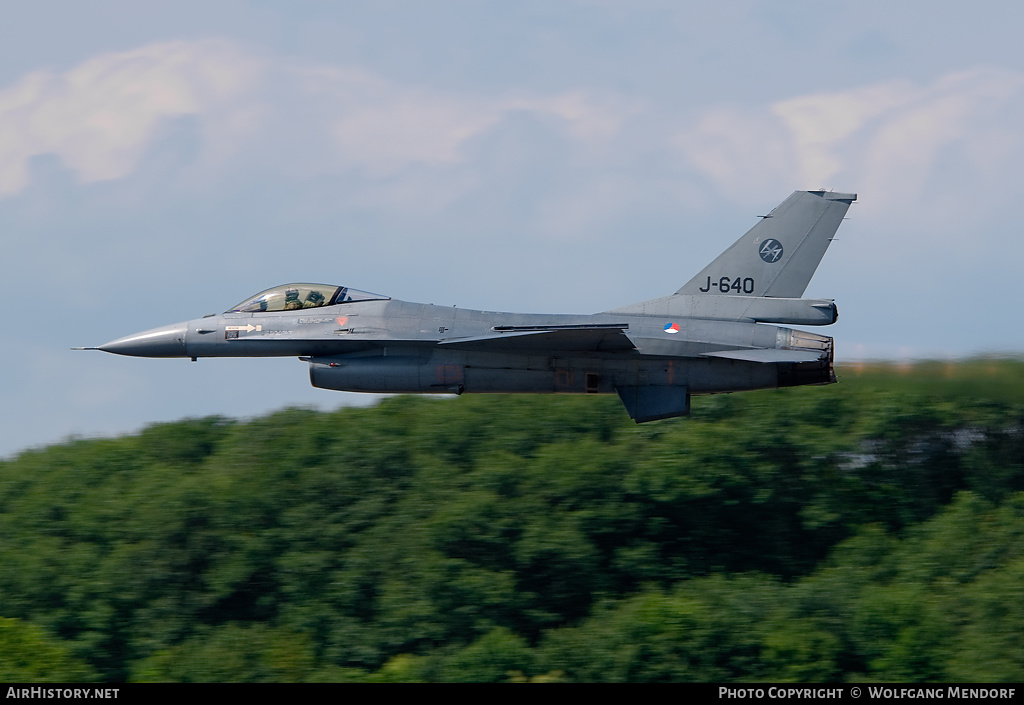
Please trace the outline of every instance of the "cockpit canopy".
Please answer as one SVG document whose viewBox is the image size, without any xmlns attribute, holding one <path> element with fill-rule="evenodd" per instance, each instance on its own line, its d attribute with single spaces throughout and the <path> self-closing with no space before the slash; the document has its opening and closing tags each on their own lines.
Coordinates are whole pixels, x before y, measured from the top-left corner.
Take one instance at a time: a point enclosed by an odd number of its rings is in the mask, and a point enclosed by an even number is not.
<svg viewBox="0 0 1024 705">
<path fill-rule="evenodd" d="M 333 285 L 296 283 L 283 285 L 266 290 L 249 298 L 232 308 L 228 312 L 246 312 L 250 313 L 300 310 L 360 301 L 377 300 L 388 300 L 390 297 L 350 288 Z"/>
</svg>

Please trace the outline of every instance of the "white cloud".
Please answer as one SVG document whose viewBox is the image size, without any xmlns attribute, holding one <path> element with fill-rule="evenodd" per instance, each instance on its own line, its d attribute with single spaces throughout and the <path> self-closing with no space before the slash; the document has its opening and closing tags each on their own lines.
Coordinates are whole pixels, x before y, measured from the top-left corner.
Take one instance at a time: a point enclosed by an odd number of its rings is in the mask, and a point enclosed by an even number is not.
<svg viewBox="0 0 1024 705">
<path fill-rule="evenodd" d="M 673 143 L 693 166 L 724 188 L 737 190 L 737 200 L 744 200 L 751 189 L 771 189 L 796 169 L 794 149 L 789 136 L 780 124 L 760 114 L 747 114 L 731 108 L 712 108 L 704 112 L 693 128 L 674 137 Z"/>
<path fill-rule="evenodd" d="M 954 182 L 967 188 L 984 184 L 993 175 L 1006 172 L 1008 154 L 1020 146 L 1020 125 L 1024 124 L 1024 107 L 1020 100 L 1024 91 L 1024 76 L 1008 71 L 978 70 L 947 75 L 928 86 L 912 92 L 912 100 L 887 114 L 866 142 L 858 170 L 880 196 L 901 194 L 917 195 L 935 177 L 937 164 L 948 150 L 955 149 L 967 172 L 956 175 Z M 993 131 L 1018 134 L 1017 139 L 1004 140 L 1000 151 L 991 149 L 991 136 Z"/>
<path fill-rule="evenodd" d="M 1008 192 L 1022 147 L 1020 124 L 1024 124 L 1024 74 L 992 67 L 948 74 L 926 84 L 897 79 L 843 90 L 792 96 L 762 105 L 698 107 L 686 130 L 659 106 L 592 91 L 568 90 L 558 93 L 464 94 L 405 84 L 358 68 L 262 58 L 230 41 L 172 41 L 94 57 L 63 73 L 37 70 L 0 92 L 0 196 L 14 195 L 28 186 L 28 163 L 35 154 L 56 154 L 85 182 L 124 178 L 136 168 L 164 120 L 195 115 L 203 138 L 197 169 L 187 182 L 200 185 L 225 176 L 208 168 L 216 162 L 230 171 L 265 169 L 300 178 L 316 174 L 354 172 L 356 179 L 339 200 L 351 204 L 383 204 L 406 212 L 435 212 L 492 178 L 475 145 L 515 116 L 525 114 L 566 145 L 566 173 L 557 203 L 536 204 L 542 228 L 584 232 L 590 224 L 643 201 L 643 190 L 608 186 L 633 182 L 649 170 L 642 159 L 668 151 L 680 156 L 698 179 L 732 193 L 735 202 L 777 198 L 781 188 L 835 187 L 869 194 L 860 213 L 917 198 L 938 183 L 950 209 L 960 188 Z"/>
<path fill-rule="evenodd" d="M 549 119 L 571 140 L 591 146 L 605 142 L 618 132 L 629 111 L 618 106 L 601 105 L 583 92 L 572 92 L 550 96 L 485 97 L 450 95 L 396 83 L 359 71 L 321 69 L 308 74 L 317 77 L 320 85 L 307 84 L 311 92 L 328 96 L 335 116 L 330 129 L 330 137 L 342 160 L 363 169 L 371 176 L 389 175 L 413 164 L 452 165 L 466 161 L 464 149 L 467 142 L 489 130 L 513 113 L 523 112 Z"/>
<path fill-rule="evenodd" d="M 16 193 L 28 184 L 27 160 L 37 154 L 56 154 L 86 182 L 124 177 L 132 170 L 158 123 L 163 119 L 202 113 L 213 126 L 219 113 L 238 128 L 234 102 L 251 87 L 260 63 L 221 41 L 157 43 L 131 51 L 99 55 L 60 75 L 44 71 L 34 72 L 0 93 L 0 195 Z"/>
<path fill-rule="evenodd" d="M 546 96 L 487 97 L 452 95 L 395 82 L 354 68 L 260 60 L 229 41 L 209 41 L 157 43 L 134 50 L 97 56 L 62 74 L 41 71 L 30 74 L 0 93 L 0 195 L 12 195 L 28 184 L 28 160 L 36 154 L 56 154 L 85 182 L 123 178 L 136 166 L 162 120 L 187 115 L 199 116 L 204 138 L 203 160 L 220 161 L 242 150 L 270 155 L 275 168 L 339 171 L 356 167 L 371 179 L 391 176 L 413 165 L 444 167 L 465 162 L 464 145 L 515 112 L 528 112 L 549 120 L 567 139 L 592 147 L 609 139 L 618 131 L 628 110 L 596 103 L 582 91 Z"/>
<path fill-rule="evenodd" d="M 878 207 L 886 200 L 918 197 L 929 184 L 942 180 L 952 190 L 988 181 L 1011 168 L 1009 153 L 1021 148 L 1020 125 L 1024 123 L 1024 75 L 1013 71 L 990 68 L 948 74 L 924 86 L 900 79 L 841 91 L 794 97 L 763 106 L 709 108 L 691 127 L 677 135 L 674 142 L 688 162 L 726 189 L 756 188 L 785 181 L 796 187 L 832 186 L 872 193 Z M 963 172 L 944 173 L 936 167 L 951 152 Z"/>
<path fill-rule="evenodd" d="M 330 138 L 343 162 L 364 168 L 371 176 L 387 175 L 413 163 L 445 165 L 461 161 L 460 148 L 467 140 L 487 129 L 501 118 L 501 107 L 485 101 L 435 94 L 423 89 L 409 88 L 364 73 L 348 71 L 337 71 L 322 75 L 330 83 L 320 91 L 331 93 L 331 110 L 335 115 L 330 128 Z"/>
<path fill-rule="evenodd" d="M 897 81 L 842 92 L 804 96 L 776 103 L 769 108 L 769 112 L 780 119 L 789 130 L 792 147 L 796 158 L 801 179 L 808 183 L 830 179 L 843 169 L 845 155 L 836 154 L 836 148 L 864 128 L 866 123 L 904 105 L 911 99 L 912 87 L 907 82 Z"/>
</svg>

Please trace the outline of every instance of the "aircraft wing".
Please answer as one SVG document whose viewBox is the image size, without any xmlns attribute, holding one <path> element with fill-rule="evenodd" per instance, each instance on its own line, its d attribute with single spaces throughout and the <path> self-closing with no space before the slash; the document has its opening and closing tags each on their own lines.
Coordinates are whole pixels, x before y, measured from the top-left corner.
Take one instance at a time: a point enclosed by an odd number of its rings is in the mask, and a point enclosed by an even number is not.
<svg viewBox="0 0 1024 705">
<path fill-rule="evenodd" d="M 567 352 L 623 352 L 635 349 L 635 344 L 624 334 L 628 324 L 577 325 L 549 326 L 496 326 L 493 333 L 485 335 L 444 340 L 438 344 L 446 347 L 470 350 L 500 352 L 509 351 L 530 353 L 550 351 Z"/>
<path fill-rule="evenodd" d="M 797 350 L 771 349 L 751 349 L 729 350 L 702 353 L 703 356 L 763 363 L 781 363 L 788 362 L 797 363 L 817 361 L 823 357 L 821 353 Z"/>
</svg>

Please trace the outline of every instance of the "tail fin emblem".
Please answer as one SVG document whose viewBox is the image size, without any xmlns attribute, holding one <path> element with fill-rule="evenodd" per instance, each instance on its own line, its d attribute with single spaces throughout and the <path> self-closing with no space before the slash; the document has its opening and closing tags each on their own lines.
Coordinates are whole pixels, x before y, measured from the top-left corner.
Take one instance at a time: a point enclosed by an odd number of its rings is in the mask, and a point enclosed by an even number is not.
<svg viewBox="0 0 1024 705">
<path fill-rule="evenodd" d="M 783 246 L 779 241 L 773 238 L 770 238 L 765 240 L 759 249 L 759 255 L 764 262 L 771 263 L 777 262 L 781 257 L 783 253 Z"/>
</svg>

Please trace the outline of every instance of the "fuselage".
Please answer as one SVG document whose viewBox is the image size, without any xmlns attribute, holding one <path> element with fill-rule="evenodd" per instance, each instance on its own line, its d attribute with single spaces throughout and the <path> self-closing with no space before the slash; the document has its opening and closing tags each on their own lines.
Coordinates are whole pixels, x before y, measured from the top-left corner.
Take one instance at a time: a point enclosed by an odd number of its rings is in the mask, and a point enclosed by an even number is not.
<svg viewBox="0 0 1024 705">
<path fill-rule="evenodd" d="M 612 393 L 624 386 L 675 386 L 699 394 L 831 381 L 831 338 L 755 322 L 609 312 L 588 315 L 501 313 L 384 299 L 352 302 L 301 310 L 223 313 L 147 331 L 100 346 L 102 350 L 122 354 L 156 357 L 300 357 L 310 362 L 310 379 L 316 387 L 357 392 L 517 392 Z M 709 356 L 718 350 L 813 349 L 821 362 L 770 364 Z M 572 333 L 573 338 L 544 339 L 549 331 Z M 803 382 L 794 382 L 793 368 L 804 371 Z M 621 344 L 623 334 L 632 345 Z"/>
</svg>

